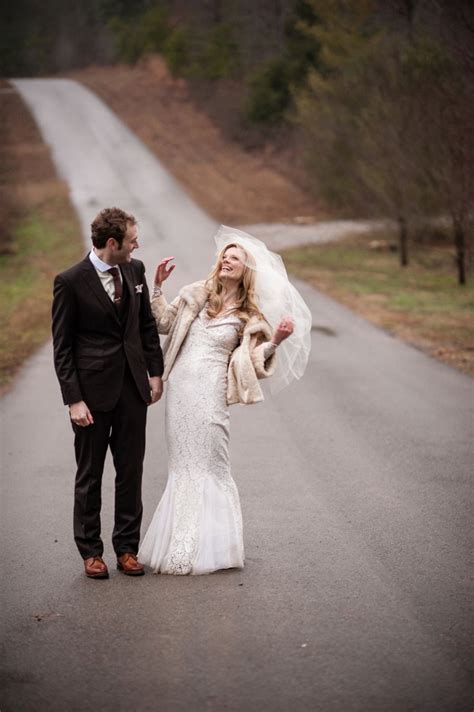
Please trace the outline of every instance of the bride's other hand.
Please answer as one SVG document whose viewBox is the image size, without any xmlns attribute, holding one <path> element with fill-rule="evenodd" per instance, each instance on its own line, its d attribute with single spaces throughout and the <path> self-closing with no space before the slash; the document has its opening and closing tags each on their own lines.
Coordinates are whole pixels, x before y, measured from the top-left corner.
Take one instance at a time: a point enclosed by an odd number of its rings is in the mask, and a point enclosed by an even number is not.
<svg viewBox="0 0 474 712">
<path fill-rule="evenodd" d="M 273 344 L 278 345 L 292 334 L 294 330 L 294 323 L 291 317 L 284 317 L 280 322 L 276 328 L 271 340 Z"/>
<path fill-rule="evenodd" d="M 174 269 L 176 265 L 173 264 L 168 267 L 169 262 L 175 258 L 173 257 L 167 257 L 160 262 L 157 267 L 155 275 L 155 286 L 161 287 L 162 282 L 164 282 L 170 275 Z"/>
</svg>

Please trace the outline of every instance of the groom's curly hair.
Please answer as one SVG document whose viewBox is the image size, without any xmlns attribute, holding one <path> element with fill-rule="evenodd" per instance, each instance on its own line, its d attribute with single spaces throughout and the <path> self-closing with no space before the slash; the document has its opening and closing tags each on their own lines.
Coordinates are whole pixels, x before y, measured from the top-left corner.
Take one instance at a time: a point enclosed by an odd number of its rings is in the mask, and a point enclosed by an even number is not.
<svg viewBox="0 0 474 712">
<path fill-rule="evenodd" d="M 134 225 L 138 222 L 135 217 L 118 208 L 117 207 L 103 209 L 95 218 L 91 225 L 91 235 L 93 246 L 100 249 L 105 247 L 107 240 L 111 237 L 115 239 L 121 249 L 126 230 L 129 224 Z"/>
</svg>

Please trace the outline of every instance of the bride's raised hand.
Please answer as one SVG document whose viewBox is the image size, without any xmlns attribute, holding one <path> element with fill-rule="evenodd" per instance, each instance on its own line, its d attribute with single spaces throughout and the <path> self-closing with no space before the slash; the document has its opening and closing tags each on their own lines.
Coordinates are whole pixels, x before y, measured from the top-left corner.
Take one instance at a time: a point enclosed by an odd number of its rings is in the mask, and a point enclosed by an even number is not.
<svg viewBox="0 0 474 712">
<path fill-rule="evenodd" d="M 161 287 L 163 281 L 165 281 L 170 275 L 174 269 L 176 265 L 173 264 L 168 267 L 169 262 L 175 258 L 173 257 L 167 257 L 160 262 L 157 267 L 155 275 L 155 286 Z"/>
<path fill-rule="evenodd" d="M 291 317 L 284 317 L 280 322 L 276 328 L 271 340 L 273 344 L 277 346 L 284 340 L 292 334 L 294 330 L 294 323 Z"/>
</svg>

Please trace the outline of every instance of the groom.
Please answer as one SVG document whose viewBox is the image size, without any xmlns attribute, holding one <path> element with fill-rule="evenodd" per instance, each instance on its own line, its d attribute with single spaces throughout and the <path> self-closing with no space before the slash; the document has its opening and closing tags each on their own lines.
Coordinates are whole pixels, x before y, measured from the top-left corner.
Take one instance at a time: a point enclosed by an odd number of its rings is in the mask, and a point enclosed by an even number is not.
<svg viewBox="0 0 474 712">
<path fill-rule="evenodd" d="M 100 534 L 101 482 L 107 449 L 110 444 L 115 470 L 115 519 L 112 540 L 117 559 L 117 567 L 127 575 L 137 576 L 145 574 L 143 567 L 137 560 L 142 512 L 141 486 L 147 406 L 160 399 L 162 392 L 163 359 L 156 326 L 151 310 L 143 263 L 130 257 L 138 246 L 137 225 L 134 217 L 117 208 L 101 210 L 91 225 L 93 249 L 86 258 L 55 278 L 52 317 L 55 367 L 65 404 L 69 406 L 69 413 L 75 435 L 75 453 L 77 465 L 74 507 L 74 533 L 76 544 L 84 561 L 86 575 L 91 578 L 108 578 L 108 569 L 102 558 L 103 546 Z"/>
</svg>

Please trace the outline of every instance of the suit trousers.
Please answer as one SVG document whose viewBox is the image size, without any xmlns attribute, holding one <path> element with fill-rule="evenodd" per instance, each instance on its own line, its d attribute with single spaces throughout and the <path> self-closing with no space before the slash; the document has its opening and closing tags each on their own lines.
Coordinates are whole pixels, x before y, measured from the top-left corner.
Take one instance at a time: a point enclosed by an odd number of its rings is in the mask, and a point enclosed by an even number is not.
<svg viewBox="0 0 474 712">
<path fill-rule="evenodd" d="M 140 396 L 130 371 L 127 365 L 119 399 L 113 410 L 107 412 L 91 411 L 94 423 L 86 427 L 80 427 L 73 424 L 77 470 L 75 485 L 74 512 L 74 535 L 76 544 L 82 557 L 103 556 L 103 543 L 101 537 L 101 488 L 104 465 L 108 445 L 111 451 L 116 474 L 115 481 L 115 514 L 112 541 L 117 557 L 128 552 L 136 554 L 138 550 L 142 515 L 141 489 L 145 443 L 147 405 Z"/>
</svg>

